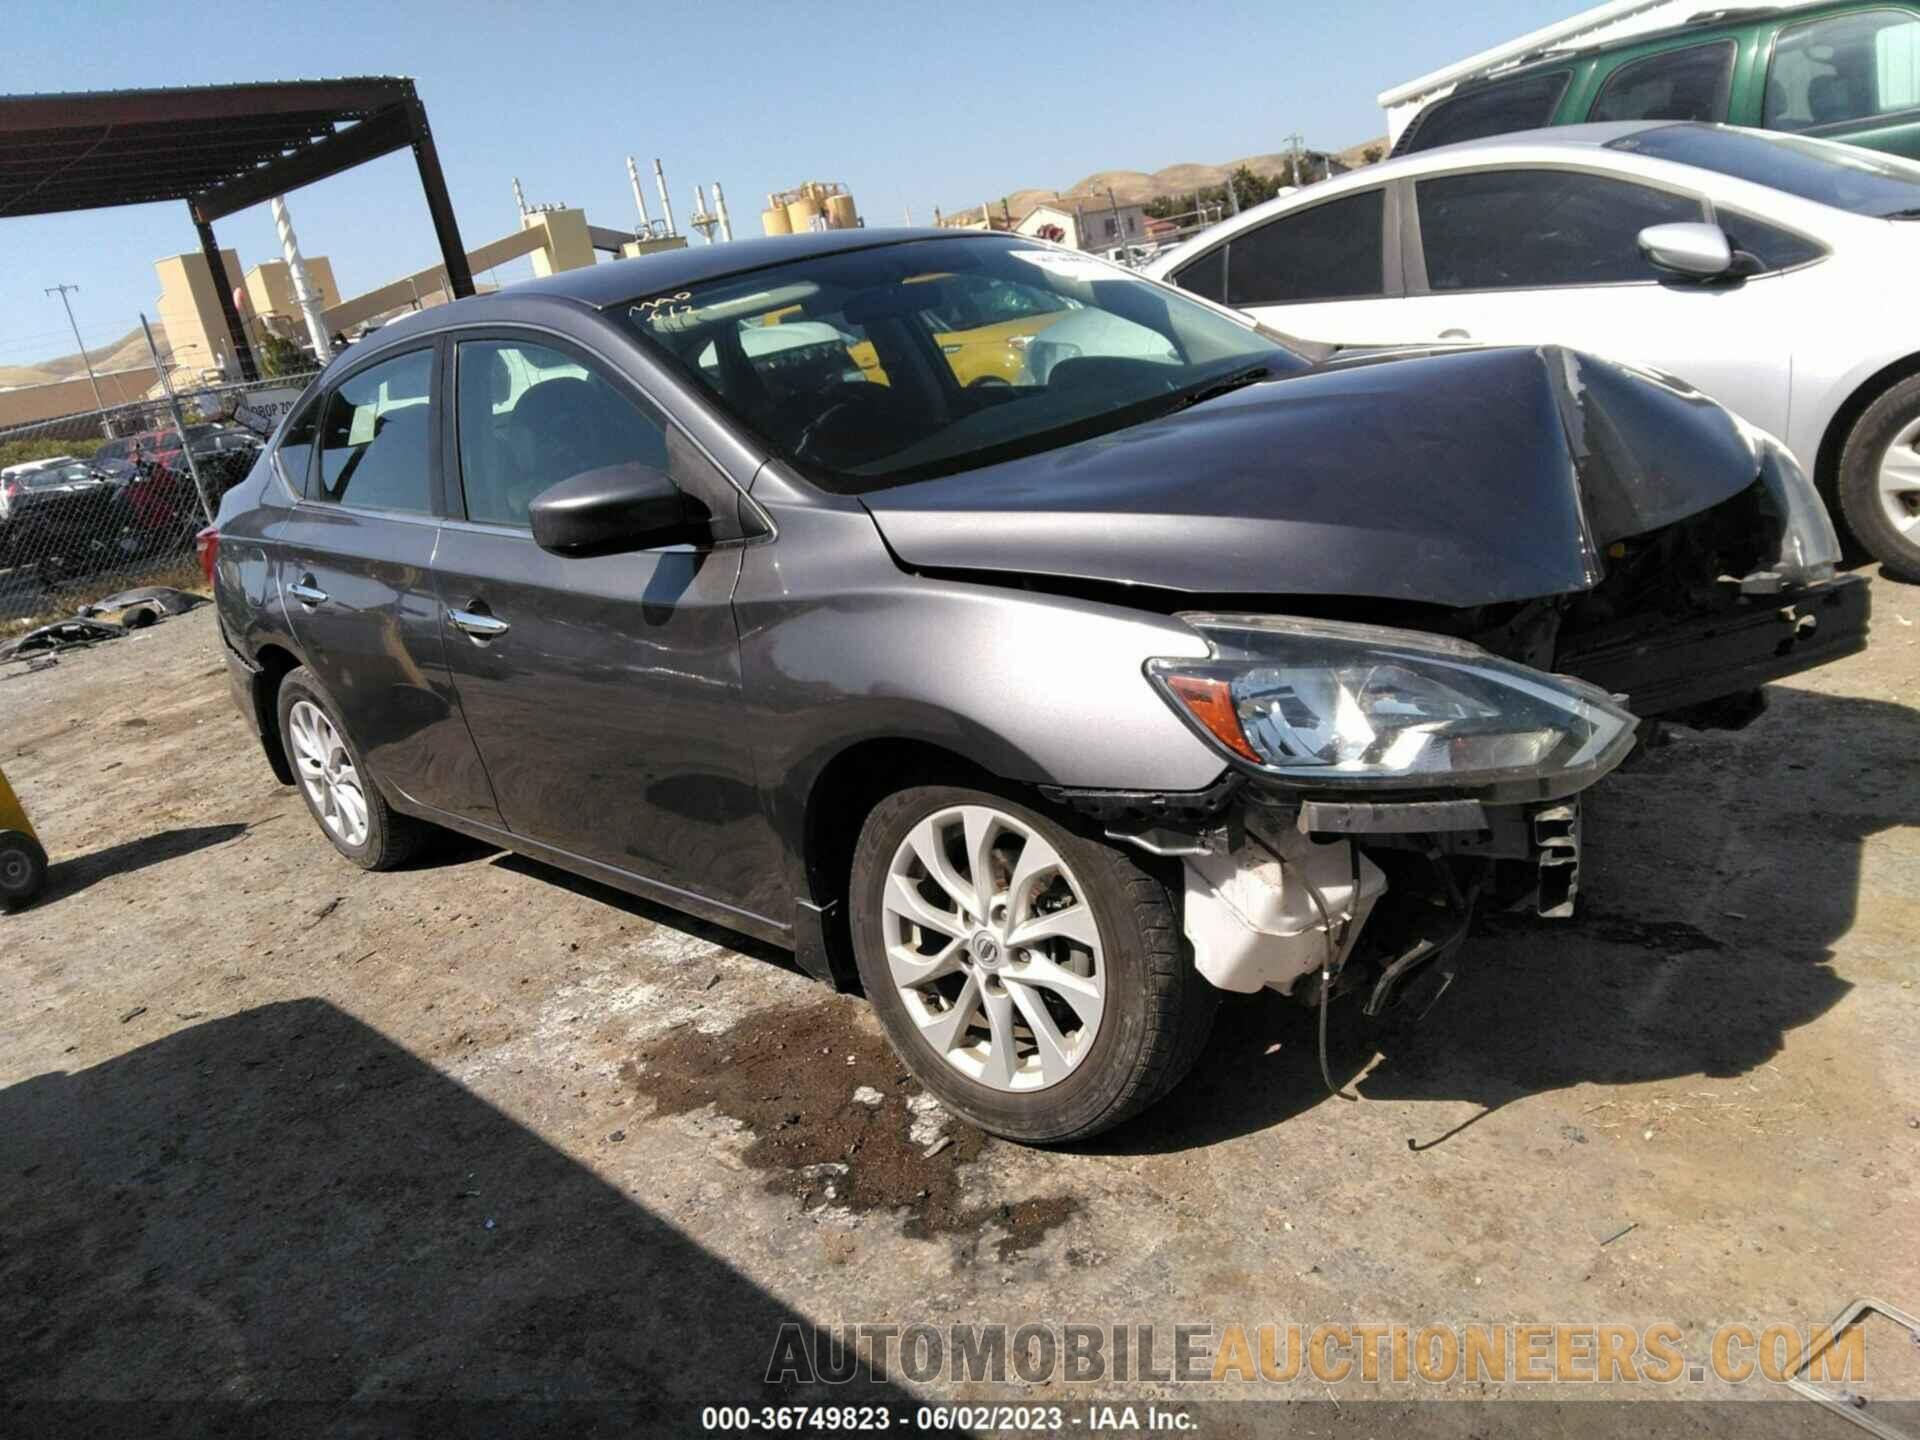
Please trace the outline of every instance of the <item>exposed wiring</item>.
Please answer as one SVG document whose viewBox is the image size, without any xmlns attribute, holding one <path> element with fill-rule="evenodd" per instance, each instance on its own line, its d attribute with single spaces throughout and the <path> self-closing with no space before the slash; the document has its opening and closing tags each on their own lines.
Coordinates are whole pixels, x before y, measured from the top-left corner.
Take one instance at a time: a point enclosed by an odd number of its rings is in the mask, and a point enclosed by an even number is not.
<svg viewBox="0 0 1920 1440">
<path fill-rule="evenodd" d="M 1362 1097 L 1344 1091 L 1333 1082 L 1328 1060 L 1327 1017 L 1331 994 L 1331 978 L 1337 966 L 1331 914 L 1319 890 L 1304 873 L 1295 869 L 1321 918 L 1324 949 L 1318 1005 L 1318 1057 L 1323 1081 L 1331 1096 L 1356 1103 Z M 1339 968 L 1343 968 L 1346 943 L 1343 935 L 1339 958 Z"/>
</svg>

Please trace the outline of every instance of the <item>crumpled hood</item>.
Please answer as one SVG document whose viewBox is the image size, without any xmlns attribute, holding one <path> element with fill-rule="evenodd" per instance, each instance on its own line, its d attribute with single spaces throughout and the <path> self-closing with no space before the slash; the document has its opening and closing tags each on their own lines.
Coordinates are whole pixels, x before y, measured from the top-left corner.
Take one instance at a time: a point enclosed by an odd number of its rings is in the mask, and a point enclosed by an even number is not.
<svg viewBox="0 0 1920 1440">
<path fill-rule="evenodd" d="M 1585 590 L 1600 581 L 1605 546 L 1714 506 L 1755 481 L 1758 461 L 1744 433 L 1722 408 L 1680 382 L 1553 347 L 1371 355 L 1242 389 L 1148 424 L 1020 460 L 869 494 L 864 501 L 893 551 L 912 568 L 1060 576 L 1198 593 L 1385 597 L 1462 607 Z"/>
</svg>

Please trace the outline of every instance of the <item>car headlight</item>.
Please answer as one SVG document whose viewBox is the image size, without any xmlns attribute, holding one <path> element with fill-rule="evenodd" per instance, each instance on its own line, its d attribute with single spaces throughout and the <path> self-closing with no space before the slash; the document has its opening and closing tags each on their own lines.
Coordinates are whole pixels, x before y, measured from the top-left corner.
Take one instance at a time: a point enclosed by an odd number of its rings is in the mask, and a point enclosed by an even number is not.
<svg viewBox="0 0 1920 1440">
<path fill-rule="evenodd" d="M 1211 659 L 1154 659 L 1145 666 L 1150 679 L 1188 723 L 1240 763 L 1314 791 L 1469 789 L 1497 799 L 1553 799 L 1583 789 L 1619 765 L 1634 744 L 1635 717 L 1604 692 L 1577 679 L 1547 674 L 1504 659 L 1462 640 L 1382 627 L 1250 615 L 1190 613 L 1179 617 L 1210 641 Z"/>
</svg>

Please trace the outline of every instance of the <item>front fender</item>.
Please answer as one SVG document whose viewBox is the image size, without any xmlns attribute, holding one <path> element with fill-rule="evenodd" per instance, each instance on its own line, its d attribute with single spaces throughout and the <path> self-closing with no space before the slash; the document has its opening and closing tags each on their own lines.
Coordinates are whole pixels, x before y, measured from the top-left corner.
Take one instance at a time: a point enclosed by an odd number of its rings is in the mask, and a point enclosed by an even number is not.
<svg viewBox="0 0 1920 1440">
<path fill-rule="evenodd" d="M 800 873 L 807 802 L 825 767 L 850 747 L 871 740 L 910 740 L 941 748 L 1004 780 L 1075 788 L 1184 791 L 1205 789 L 1227 767 L 1164 703 L 1143 676 L 1151 657 L 1204 657 L 1207 644 L 1183 623 L 1165 616 L 1000 586 L 909 574 L 896 566 L 864 512 L 797 506 L 777 512 L 778 540 L 750 549 L 735 598 L 741 631 L 743 684 L 769 818 Z"/>
</svg>

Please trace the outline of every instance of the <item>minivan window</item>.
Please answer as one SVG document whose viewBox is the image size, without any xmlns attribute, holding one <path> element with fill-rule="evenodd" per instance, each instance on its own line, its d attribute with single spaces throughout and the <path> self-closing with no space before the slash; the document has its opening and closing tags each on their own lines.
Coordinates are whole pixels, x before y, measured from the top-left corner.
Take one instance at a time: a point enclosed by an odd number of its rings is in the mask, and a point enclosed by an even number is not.
<svg viewBox="0 0 1920 1440">
<path fill-rule="evenodd" d="M 342 382 L 325 401 L 320 429 L 318 467 L 308 491 L 308 499 L 407 513 L 432 513 L 433 505 L 430 472 L 430 398 L 433 352 L 423 348 L 368 367 Z"/>
<path fill-rule="evenodd" d="M 1726 117 L 1737 44 L 1732 39 L 1663 52 L 1622 65 L 1608 78 L 1587 117 L 1590 121 L 1668 120 L 1720 120 Z"/>
<path fill-rule="evenodd" d="M 1638 248 L 1637 235 L 1648 225 L 1703 219 L 1702 203 L 1689 197 L 1614 178 L 1581 172 L 1539 169 L 1502 169 L 1417 180 L 1416 199 L 1428 284 L 1433 291 L 1580 286 L 1652 280 L 1659 276 Z"/>
<path fill-rule="evenodd" d="M 1610 148 L 1703 168 L 1857 214 L 1889 218 L 1920 217 L 1920 165 L 1877 152 L 1829 141 L 1718 126 L 1682 124 L 1652 128 L 1609 142 Z"/>
<path fill-rule="evenodd" d="M 1811 21 L 1784 29 L 1776 42 L 1765 95 L 1763 123 L 1767 128 L 1790 131 L 1808 130 L 1920 107 L 1920 19 L 1899 10 L 1863 11 Z"/>
<path fill-rule="evenodd" d="M 1020 236 L 983 235 L 910 241 L 822 253 L 636 298 L 620 310 L 643 344 L 784 460 L 823 488 L 853 495 L 1037 453 L 1126 428 L 1213 398 L 1225 388 L 1304 370 L 1307 360 L 1246 323 L 1089 255 L 1036 245 Z M 944 318 L 1004 304 L 1010 286 L 1027 315 L 956 341 Z M 767 336 L 800 325 L 801 345 L 774 348 Z"/>
<path fill-rule="evenodd" d="M 457 424 L 461 481 L 469 520 L 517 526 L 530 525 L 530 503 L 547 488 L 575 475 L 625 464 L 639 464 L 663 471 L 670 469 L 664 423 L 650 416 L 590 368 L 559 350 L 522 340 L 474 340 L 457 345 Z"/>
<path fill-rule="evenodd" d="M 1455 94 L 1432 103 L 1417 115 L 1396 153 L 1427 150 L 1444 145 L 1549 125 L 1571 80 L 1571 70 L 1555 70 L 1518 77 Z"/>
<path fill-rule="evenodd" d="M 1230 241 L 1227 283 L 1228 303 L 1238 307 L 1377 297 L 1384 293 L 1382 249 L 1384 190 L 1374 189 L 1289 214 L 1238 235 Z"/>
</svg>

